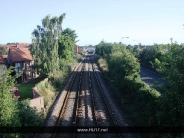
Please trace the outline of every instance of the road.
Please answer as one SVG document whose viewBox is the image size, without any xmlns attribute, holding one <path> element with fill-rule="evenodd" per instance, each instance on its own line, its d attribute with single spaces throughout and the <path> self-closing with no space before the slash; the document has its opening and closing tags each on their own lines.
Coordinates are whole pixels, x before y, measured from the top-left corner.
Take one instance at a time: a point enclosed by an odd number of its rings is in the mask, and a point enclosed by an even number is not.
<svg viewBox="0 0 184 138">
<path fill-rule="evenodd" d="M 140 77 L 141 75 L 141 80 L 142 80 L 148 85 L 152 88 L 153 88 L 154 84 L 154 82 L 158 82 L 159 86 L 160 85 L 164 83 L 166 83 L 166 81 L 162 79 L 163 76 L 149 69 L 142 66 L 141 65 Z"/>
</svg>

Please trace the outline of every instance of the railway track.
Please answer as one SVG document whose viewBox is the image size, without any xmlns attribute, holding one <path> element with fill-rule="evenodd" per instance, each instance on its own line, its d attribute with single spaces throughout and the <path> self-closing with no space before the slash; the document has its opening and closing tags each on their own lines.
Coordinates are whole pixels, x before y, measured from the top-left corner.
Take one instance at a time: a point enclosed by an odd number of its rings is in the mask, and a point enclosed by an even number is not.
<svg viewBox="0 0 184 138">
<path fill-rule="evenodd" d="M 81 87 L 77 87 L 80 86 L 81 81 L 78 82 L 78 80 L 81 80 L 82 76 L 82 72 L 85 60 L 79 65 L 79 66 L 74 73 L 74 75 L 68 90 L 64 100 L 63 105 L 60 111 L 60 113 L 58 119 L 56 123 L 56 128 L 55 132 L 57 131 L 57 127 L 62 126 L 74 126 L 75 122 L 76 110 L 78 98 L 78 92 L 80 88 Z M 61 137 L 72 137 L 72 134 L 70 133 L 67 134 L 63 133 L 53 133 L 52 136 L 52 138 Z"/>
<path fill-rule="evenodd" d="M 69 88 L 65 97 L 63 106 L 61 107 L 59 117 L 55 125 L 55 126 L 61 127 L 66 127 L 70 126 L 71 130 L 72 133 L 57 133 L 53 133 L 51 137 L 54 138 L 62 137 L 67 138 L 65 137 L 74 138 L 81 138 L 85 137 L 94 138 L 108 138 L 112 137 L 119 138 L 123 136 L 118 132 L 117 128 L 114 133 L 104 133 L 108 131 L 108 127 L 110 126 L 116 128 L 117 123 L 115 119 L 114 118 L 113 113 L 109 107 L 108 101 L 106 100 L 106 96 L 105 96 L 96 72 L 97 71 L 94 65 L 93 60 L 91 56 L 86 56 L 85 60 L 80 65 L 75 72 L 75 76 L 74 74 Z M 87 131 L 79 132 L 75 130 L 78 128 L 86 128 L 85 131 L 87 128 Z M 100 127 L 107 128 L 101 132 L 97 131 L 97 129 L 102 128 Z M 56 127 L 56 128 L 55 132 L 58 132 Z M 97 133 L 92 133 L 92 132 L 96 132 Z"/>
</svg>

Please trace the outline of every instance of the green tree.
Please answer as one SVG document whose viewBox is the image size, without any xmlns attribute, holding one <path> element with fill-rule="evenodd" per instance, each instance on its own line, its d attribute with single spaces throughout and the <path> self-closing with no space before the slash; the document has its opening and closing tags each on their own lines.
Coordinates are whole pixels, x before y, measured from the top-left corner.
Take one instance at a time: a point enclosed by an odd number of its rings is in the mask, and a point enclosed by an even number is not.
<svg viewBox="0 0 184 138">
<path fill-rule="evenodd" d="M 14 86 L 16 77 L 17 79 L 19 75 L 20 77 L 20 74 L 16 75 L 17 76 L 12 76 L 10 75 L 13 71 L 14 70 L 13 67 L 11 67 L 6 71 L 0 71 L 0 103 L 0 126 L 19 126 L 21 125 L 19 116 L 18 115 L 19 112 L 18 107 L 18 100 L 16 98 L 12 98 L 12 94 L 11 96 L 10 91 Z"/>
<path fill-rule="evenodd" d="M 127 80 L 131 80 L 136 78 L 137 77 L 140 70 L 140 65 L 136 58 L 130 52 L 125 50 L 124 52 L 117 51 L 112 53 L 110 56 L 109 65 L 110 72 L 111 76 L 113 79 L 118 88 L 122 89 L 123 88 L 127 87 Z"/>
<path fill-rule="evenodd" d="M 166 46 L 162 45 L 153 44 L 155 45 L 151 47 L 145 54 L 143 60 L 144 63 L 148 65 L 152 65 L 155 61 L 155 59 L 157 59 L 161 60 L 162 56 L 164 56 L 165 53 L 164 48 L 166 48 Z"/>
<path fill-rule="evenodd" d="M 165 87 L 165 91 L 161 96 L 161 97 L 159 101 L 160 102 L 162 106 L 160 108 L 158 115 L 159 120 L 160 124 L 176 126 L 183 126 L 184 124 L 184 98 L 183 100 L 184 95 L 183 91 L 184 91 L 184 53 L 183 55 L 184 50 L 184 46 L 176 44 L 177 43 L 172 43 L 172 45 L 168 47 L 168 52 L 163 56 L 161 60 L 157 59 L 156 58 L 154 66 L 158 69 L 156 70 L 164 74 L 169 83 L 169 87 Z"/>
<path fill-rule="evenodd" d="M 62 31 L 62 35 L 65 35 L 71 37 L 71 38 L 74 44 L 75 43 L 76 43 L 80 40 L 76 40 L 77 36 L 78 37 L 75 31 L 76 30 L 69 29 L 71 28 L 67 28 Z"/>
<path fill-rule="evenodd" d="M 67 36 L 61 36 L 59 40 L 59 44 L 58 42 L 59 45 L 58 52 L 60 59 L 70 60 L 73 59 L 74 53 L 74 43 L 72 41 L 71 37 Z"/>
<path fill-rule="evenodd" d="M 65 13 L 58 17 L 55 17 L 57 16 L 51 18 L 50 15 L 47 15 L 42 21 L 42 27 L 38 25 L 37 27 L 38 28 L 34 30 L 32 34 L 33 36 L 32 41 L 32 45 L 30 49 L 31 51 L 36 64 L 35 67 L 36 67 L 38 72 L 45 76 L 49 75 L 50 72 L 55 72 L 59 70 L 59 64 L 58 45 L 58 40 L 61 36 L 62 26 L 63 19 L 65 18 Z"/>
<path fill-rule="evenodd" d="M 110 43 L 101 42 L 96 48 L 101 55 L 100 54 L 101 57 L 98 63 L 103 60 L 103 63 L 101 62 L 101 68 L 103 65 L 103 70 L 108 76 L 111 80 L 111 83 L 114 85 L 118 95 L 121 97 L 121 102 L 122 100 L 123 104 L 131 108 L 127 110 L 135 121 L 134 123 L 138 125 L 153 125 L 157 124 L 156 119 L 157 100 L 159 97 L 159 93 L 151 89 L 143 82 L 142 81 L 139 74 L 140 70 L 140 65 L 137 58 L 134 56 L 133 49 L 136 53 L 136 47 L 134 48 L 129 46 L 129 48 L 126 47 L 115 43 L 114 44 Z M 101 54 L 101 50 L 103 50 L 103 54 Z M 132 49 L 132 52 L 130 52 L 130 49 Z"/>
</svg>

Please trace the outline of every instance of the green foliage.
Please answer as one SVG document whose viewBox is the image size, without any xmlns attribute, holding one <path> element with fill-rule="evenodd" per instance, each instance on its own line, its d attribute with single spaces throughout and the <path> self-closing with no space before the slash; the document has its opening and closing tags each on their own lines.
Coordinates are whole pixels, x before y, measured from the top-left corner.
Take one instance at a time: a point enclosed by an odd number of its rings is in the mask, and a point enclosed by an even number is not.
<svg viewBox="0 0 184 138">
<path fill-rule="evenodd" d="M 108 72 L 109 71 L 108 66 L 108 65 L 105 59 L 100 58 L 97 62 L 98 64 L 98 65 L 103 72 Z"/>
<path fill-rule="evenodd" d="M 46 109 L 47 112 L 50 106 L 51 106 L 52 102 L 55 97 L 56 93 L 56 90 L 52 84 L 51 81 L 47 80 L 49 79 L 47 78 L 45 79 L 37 84 L 36 83 L 36 87 L 39 92 L 44 98 L 44 106 Z"/>
<path fill-rule="evenodd" d="M 111 53 L 115 52 L 116 51 L 123 51 L 127 48 L 126 47 L 116 43 L 112 44 L 114 43 L 106 43 L 103 41 L 101 41 L 96 47 L 96 54 L 98 54 L 98 55 L 103 57 L 107 59 L 108 60 Z"/>
<path fill-rule="evenodd" d="M 38 126 L 40 125 L 42 121 L 41 117 L 37 114 L 35 110 L 32 109 L 29 105 L 29 100 L 27 99 L 28 100 L 23 100 L 19 102 L 19 107 L 18 105 L 19 111 L 19 113 L 20 121 L 23 127 L 24 126 Z"/>
<path fill-rule="evenodd" d="M 38 26 L 37 25 L 37 29 L 34 30 L 32 34 L 33 36 L 33 40 L 32 38 L 33 43 L 30 49 L 32 53 L 33 57 L 35 61 L 35 65 L 34 67 L 37 73 L 39 73 L 44 76 L 48 76 L 51 74 L 55 73 L 55 74 L 61 70 L 62 70 L 64 74 L 67 72 L 65 67 L 67 63 L 74 60 L 74 43 L 77 36 L 74 30 L 73 30 L 69 28 L 65 29 L 62 33 L 62 27 L 61 27 L 64 17 L 65 19 L 65 14 L 62 14 L 62 15 L 58 17 L 52 17 L 51 19 L 49 15 L 45 17 L 42 21 L 42 26 L 44 27 Z M 57 81 L 58 85 L 61 83 Z M 65 63 L 62 62 L 67 62 Z"/>
<path fill-rule="evenodd" d="M 1 51 L 3 55 L 7 55 L 8 53 L 8 51 L 7 51 L 5 46 L 0 46 L 0 51 Z"/>
<path fill-rule="evenodd" d="M 160 101 L 159 101 L 162 106 L 158 109 L 160 109 L 158 113 L 159 122 L 160 124 L 176 126 L 183 126 L 184 124 L 184 98 L 183 100 L 184 95 L 183 90 L 184 92 L 184 56 L 183 51 L 184 53 L 184 47 L 183 45 L 179 45 L 175 43 L 172 43 L 172 44 L 169 48 L 168 52 L 165 55 L 161 60 L 157 59 L 156 58 L 155 63 L 154 65 L 160 73 L 164 73 L 166 78 L 169 82 L 169 87 L 166 87 L 164 92 L 161 97 Z M 166 116 L 167 113 L 167 118 Z"/>
<path fill-rule="evenodd" d="M 164 45 L 158 45 L 156 44 L 150 48 L 145 54 L 143 59 L 142 60 L 145 64 L 150 65 L 154 64 L 155 60 L 156 59 L 157 59 L 161 60 L 162 58 L 163 56 L 164 58 L 165 52 L 164 48 L 165 49 L 168 47 Z"/>
<path fill-rule="evenodd" d="M 58 45 L 58 39 L 60 38 L 61 34 L 61 27 L 65 14 L 62 14 L 62 15 L 58 17 L 54 17 L 50 18 L 50 15 L 46 16 L 42 21 L 42 27 L 38 25 L 36 29 L 32 32 L 33 37 L 32 41 L 32 45 L 30 49 L 36 64 L 37 72 L 39 72 L 42 74 L 40 75 L 48 76 L 50 72 L 58 71 L 59 69 L 59 64 Z"/>
<path fill-rule="evenodd" d="M 140 70 L 140 66 L 136 59 L 133 56 L 130 52 L 126 51 L 122 52 L 117 51 L 110 55 L 109 66 L 111 76 L 113 79 L 118 88 L 123 87 L 121 88 L 126 87 L 127 78 L 128 79 L 133 79 L 138 76 L 139 70 Z M 116 74 L 118 75 L 113 75 Z"/>
<path fill-rule="evenodd" d="M 140 56 L 142 52 L 139 47 L 140 46 L 133 46 L 129 45 L 125 48 L 128 50 L 137 58 L 140 58 Z"/>
<path fill-rule="evenodd" d="M 41 119 L 37 113 L 32 109 L 29 107 L 29 103 L 28 100 L 22 101 L 18 101 L 18 99 L 14 98 L 12 98 L 12 93 L 11 95 L 10 91 L 15 85 L 15 79 L 19 77 L 22 74 L 17 74 L 16 76 L 12 76 L 10 75 L 14 70 L 13 66 L 12 68 L 11 66 L 8 70 L 3 72 L 2 70 L 0 73 L 0 108 L 0 126 L 20 127 L 21 126 L 34 126 L 39 125 L 40 122 L 41 124 Z M 8 134 L 4 133 L 3 135 L 1 132 L 0 137 L 17 138 L 23 137 L 26 136 L 26 133 L 24 136 L 21 134 L 15 133 L 17 134 Z"/>
<path fill-rule="evenodd" d="M 59 43 L 58 54 L 61 60 L 62 57 L 63 58 L 66 60 L 71 60 L 73 58 L 74 54 L 74 44 L 69 36 L 61 36 L 59 40 L 59 41 L 58 45 Z"/>
<path fill-rule="evenodd" d="M 17 107 L 18 103 L 18 100 L 16 98 L 12 98 L 12 95 L 10 94 L 10 90 L 14 87 L 15 79 L 19 77 L 21 75 L 19 74 L 15 76 L 14 77 L 10 75 L 13 71 L 14 69 L 15 68 L 11 67 L 6 71 L 2 72 L 0 72 L 0 105 L 0 126 L 20 126 L 20 120 L 18 115 L 18 111 L 19 112 Z"/>
<path fill-rule="evenodd" d="M 109 43 L 102 42 L 96 47 L 97 53 L 101 58 L 97 61 L 100 67 L 107 75 L 111 77 L 111 82 L 116 86 L 116 90 L 120 93 L 117 94 L 120 95 L 123 106 L 129 113 L 131 119 L 133 119 L 134 123 L 141 126 L 145 125 L 152 126 L 158 125 L 165 126 L 184 126 L 184 92 L 183 94 L 184 88 L 184 45 L 178 45 L 177 43 L 173 43 L 169 46 L 156 44 L 147 52 L 142 60 L 146 63 L 153 66 L 159 72 L 165 75 L 165 78 L 169 83 L 161 88 L 162 94 L 159 93 L 155 90 L 148 87 L 145 83 L 141 81 L 139 74 L 140 66 L 137 62 L 139 61 L 133 57 L 137 55 L 133 51 L 138 48 L 133 49 L 133 47 L 129 46 L 125 49 L 122 47 L 119 48 Z M 183 137 L 183 134 L 164 134 L 163 137 Z"/>
<path fill-rule="evenodd" d="M 97 53 L 101 56 L 103 57 L 98 60 L 98 64 L 99 64 L 101 69 L 106 72 L 109 77 L 110 75 L 111 81 L 111 82 L 115 87 L 119 93 L 120 94 L 117 94 L 121 96 L 121 100 L 124 106 L 127 105 L 126 111 L 127 110 L 131 115 L 131 119 L 133 119 L 135 124 L 143 126 L 144 124 L 145 126 L 152 125 L 157 125 L 156 118 L 157 101 L 160 95 L 157 91 L 154 90 L 149 88 L 140 78 L 139 72 L 140 70 L 140 65 L 137 59 L 138 58 L 135 58 L 133 53 L 131 53 L 129 49 L 127 49 L 123 46 L 116 44 L 101 42 L 96 48 L 98 52 Z"/>
<path fill-rule="evenodd" d="M 79 63 L 82 59 L 84 55 L 85 57 L 85 54 L 81 52 L 75 54 L 75 58 Z"/>
<path fill-rule="evenodd" d="M 116 46 L 112 48 L 113 44 L 108 44 L 101 42 L 97 48 L 98 53 L 105 59 L 99 59 L 100 66 L 105 72 L 105 68 L 107 68 L 112 80 L 117 89 L 123 90 L 122 101 L 130 104 L 133 115 L 132 116 L 137 124 L 142 125 L 156 125 L 179 126 L 183 126 L 184 124 L 183 120 L 184 116 L 184 92 L 183 94 L 184 88 L 184 53 L 184 46 L 174 43 L 168 47 L 168 51 L 163 51 L 167 46 L 159 45 L 161 46 L 156 45 L 151 48 L 147 53 L 145 59 L 155 67 L 161 73 L 165 74 L 166 78 L 169 82 L 170 86 L 165 88 L 163 94 L 161 95 L 156 91 L 149 88 L 146 84 L 142 82 L 138 74 L 140 67 L 135 58 L 127 50 L 133 52 L 133 48 L 129 47 L 125 50 L 126 49 L 119 49 Z M 127 102 L 133 98 L 134 99 L 131 103 Z M 138 117 L 139 115 L 139 119 L 135 119 Z"/>
<path fill-rule="evenodd" d="M 63 71 L 61 71 L 56 73 L 50 74 L 49 79 L 51 82 L 51 83 L 54 87 L 54 88 L 59 90 L 63 85 L 64 79 L 64 75 Z M 66 73 L 65 75 L 67 75 Z"/>
<path fill-rule="evenodd" d="M 74 32 L 76 31 L 69 28 L 67 28 L 62 31 L 62 35 L 69 36 L 71 39 L 73 43 L 76 43 L 80 40 L 76 40 L 77 36 L 78 37 L 76 33 Z"/>
</svg>

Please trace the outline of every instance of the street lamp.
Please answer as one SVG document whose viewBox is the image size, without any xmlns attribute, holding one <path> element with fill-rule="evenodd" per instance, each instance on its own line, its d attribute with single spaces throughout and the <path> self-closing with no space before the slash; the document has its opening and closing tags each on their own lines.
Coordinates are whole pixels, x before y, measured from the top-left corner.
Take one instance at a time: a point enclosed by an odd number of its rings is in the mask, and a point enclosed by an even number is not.
<svg viewBox="0 0 184 138">
<path fill-rule="evenodd" d="M 125 38 L 130 38 L 128 37 L 122 37 L 121 40 L 121 45 L 122 43 L 122 39 Z"/>
</svg>

